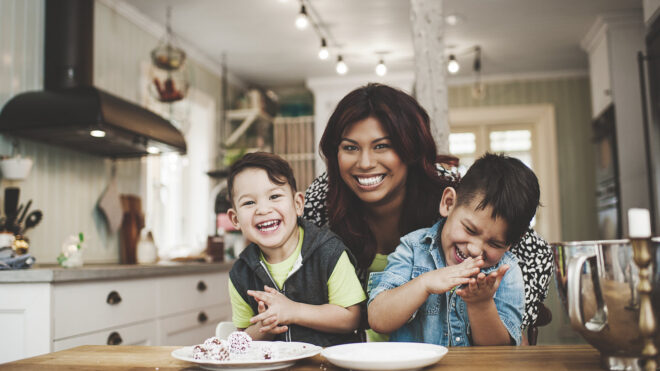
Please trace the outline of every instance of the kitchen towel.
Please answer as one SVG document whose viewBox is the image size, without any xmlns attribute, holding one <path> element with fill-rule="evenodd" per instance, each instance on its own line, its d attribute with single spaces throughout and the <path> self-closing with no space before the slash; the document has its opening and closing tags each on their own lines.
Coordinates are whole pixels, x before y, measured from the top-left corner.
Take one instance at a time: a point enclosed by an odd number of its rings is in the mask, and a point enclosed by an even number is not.
<svg viewBox="0 0 660 371">
<path fill-rule="evenodd" d="M 98 204 L 99 208 L 105 216 L 107 221 L 109 230 L 111 233 L 115 233 L 119 228 L 121 226 L 123 213 L 122 210 L 120 196 L 117 187 L 116 179 L 113 177 L 107 187 Z"/>
</svg>

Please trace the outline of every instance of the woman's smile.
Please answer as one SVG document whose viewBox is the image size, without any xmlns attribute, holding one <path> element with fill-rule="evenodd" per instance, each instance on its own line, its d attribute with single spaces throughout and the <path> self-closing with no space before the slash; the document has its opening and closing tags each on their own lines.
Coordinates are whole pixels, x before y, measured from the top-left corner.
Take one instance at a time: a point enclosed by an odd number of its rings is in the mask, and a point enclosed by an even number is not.
<svg viewBox="0 0 660 371">
<path fill-rule="evenodd" d="M 364 176 L 366 175 L 358 176 L 354 176 L 361 188 L 368 189 L 372 189 L 376 188 L 384 182 L 385 178 L 385 174 L 381 174 L 377 175 Z"/>
</svg>

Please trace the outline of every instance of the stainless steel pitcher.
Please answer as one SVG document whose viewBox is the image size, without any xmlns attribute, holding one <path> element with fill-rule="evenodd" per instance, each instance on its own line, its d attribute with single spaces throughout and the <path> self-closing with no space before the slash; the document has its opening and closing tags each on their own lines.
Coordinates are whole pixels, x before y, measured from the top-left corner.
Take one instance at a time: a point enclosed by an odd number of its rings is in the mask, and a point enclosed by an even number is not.
<svg viewBox="0 0 660 371">
<path fill-rule="evenodd" d="M 643 340 L 638 327 L 640 302 L 637 287 L 639 280 L 638 268 L 633 259 L 633 250 L 630 240 L 611 240 L 607 241 L 586 241 L 557 243 L 553 244 L 555 276 L 560 297 L 568 313 L 573 329 L 580 333 L 588 342 L 600 351 L 603 367 L 612 370 L 641 370 L 641 354 Z M 660 323 L 660 276 L 657 268 L 660 264 L 660 238 L 654 238 L 652 242 L 654 247 L 652 282 L 653 291 L 651 297 L 656 323 Z M 655 345 L 660 347 L 660 331 L 655 336 Z"/>
</svg>

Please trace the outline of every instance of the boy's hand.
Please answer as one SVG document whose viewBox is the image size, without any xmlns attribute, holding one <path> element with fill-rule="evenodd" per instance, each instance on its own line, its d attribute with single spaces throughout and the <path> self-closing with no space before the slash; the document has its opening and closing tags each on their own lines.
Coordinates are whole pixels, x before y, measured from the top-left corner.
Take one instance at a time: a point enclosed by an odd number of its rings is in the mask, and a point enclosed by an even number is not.
<svg viewBox="0 0 660 371">
<path fill-rule="evenodd" d="M 502 279 L 509 267 L 508 265 L 504 264 L 495 271 L 486 276 L 484 273 L 479 273 L 475 278 L 471 278 L 467 286 L 456 291 L 457 295 L 461 296 L 464 301 L 469 304 L 474 304 L 486 301 L 492 299 L 499 286 Z"/>
<path fill-rule="evenodd" d="M 259 330 L 261 333 L 265 333 L 273 335 L 277 335 L 285 332 L 288 330 L 288 326 L 282 325 L 284 326 L 279 326 L 277 320 L 277 316 L 273 316 L 262 320 L 259 322 Z M 259 314 L 266 312 L 266 304 L 262 301 L 258 301 L 258 310 Z"/>
<path fill-rule="evenodd" d="M 477 274 L 484 263 L 483 258 L 480 256 L 476 258 L 468 258 L 459 264 L 437 269 L 426 273 L 422 276 L 425 282 L 426 291 L 430 294 L 441 294 L 446 292 L 459 285 L 465 284 L 469 283 L 471 277 Z"/>
<path fill-rule="evenodd" d="M 283 333 L 288 329 L 287 325 L 292 323 L 293 315 L 295 312 L 297 303 L 289 299 L 284 295 L 278 291 L 268 286 L 264 286 L 264 291 L 260 291 L 248 290 L 248 294 L 256 299 L 259 303 L 259 314 L 251 318 L 249 322 L 253 323 L 262 322 L 261 332 L 269 332 L 275 334 Z"/>
</svg>

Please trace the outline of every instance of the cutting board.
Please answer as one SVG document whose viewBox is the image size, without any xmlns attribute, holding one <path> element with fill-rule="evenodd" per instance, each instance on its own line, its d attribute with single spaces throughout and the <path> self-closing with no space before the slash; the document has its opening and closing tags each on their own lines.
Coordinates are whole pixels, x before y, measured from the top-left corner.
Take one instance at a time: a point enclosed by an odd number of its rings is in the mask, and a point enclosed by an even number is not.
<svg viewBox="0 0 660 371">
<path fill-rule="evenodd" d="M 141 200 L 139 196 L 133 195 L 120 195 L 123 214 L 120 236 L 120 264 L 137 264 L 137 244 L 140 236 L 140 232 L 144 225 L 144 216 L 142 209 Z"/>
</svg>

